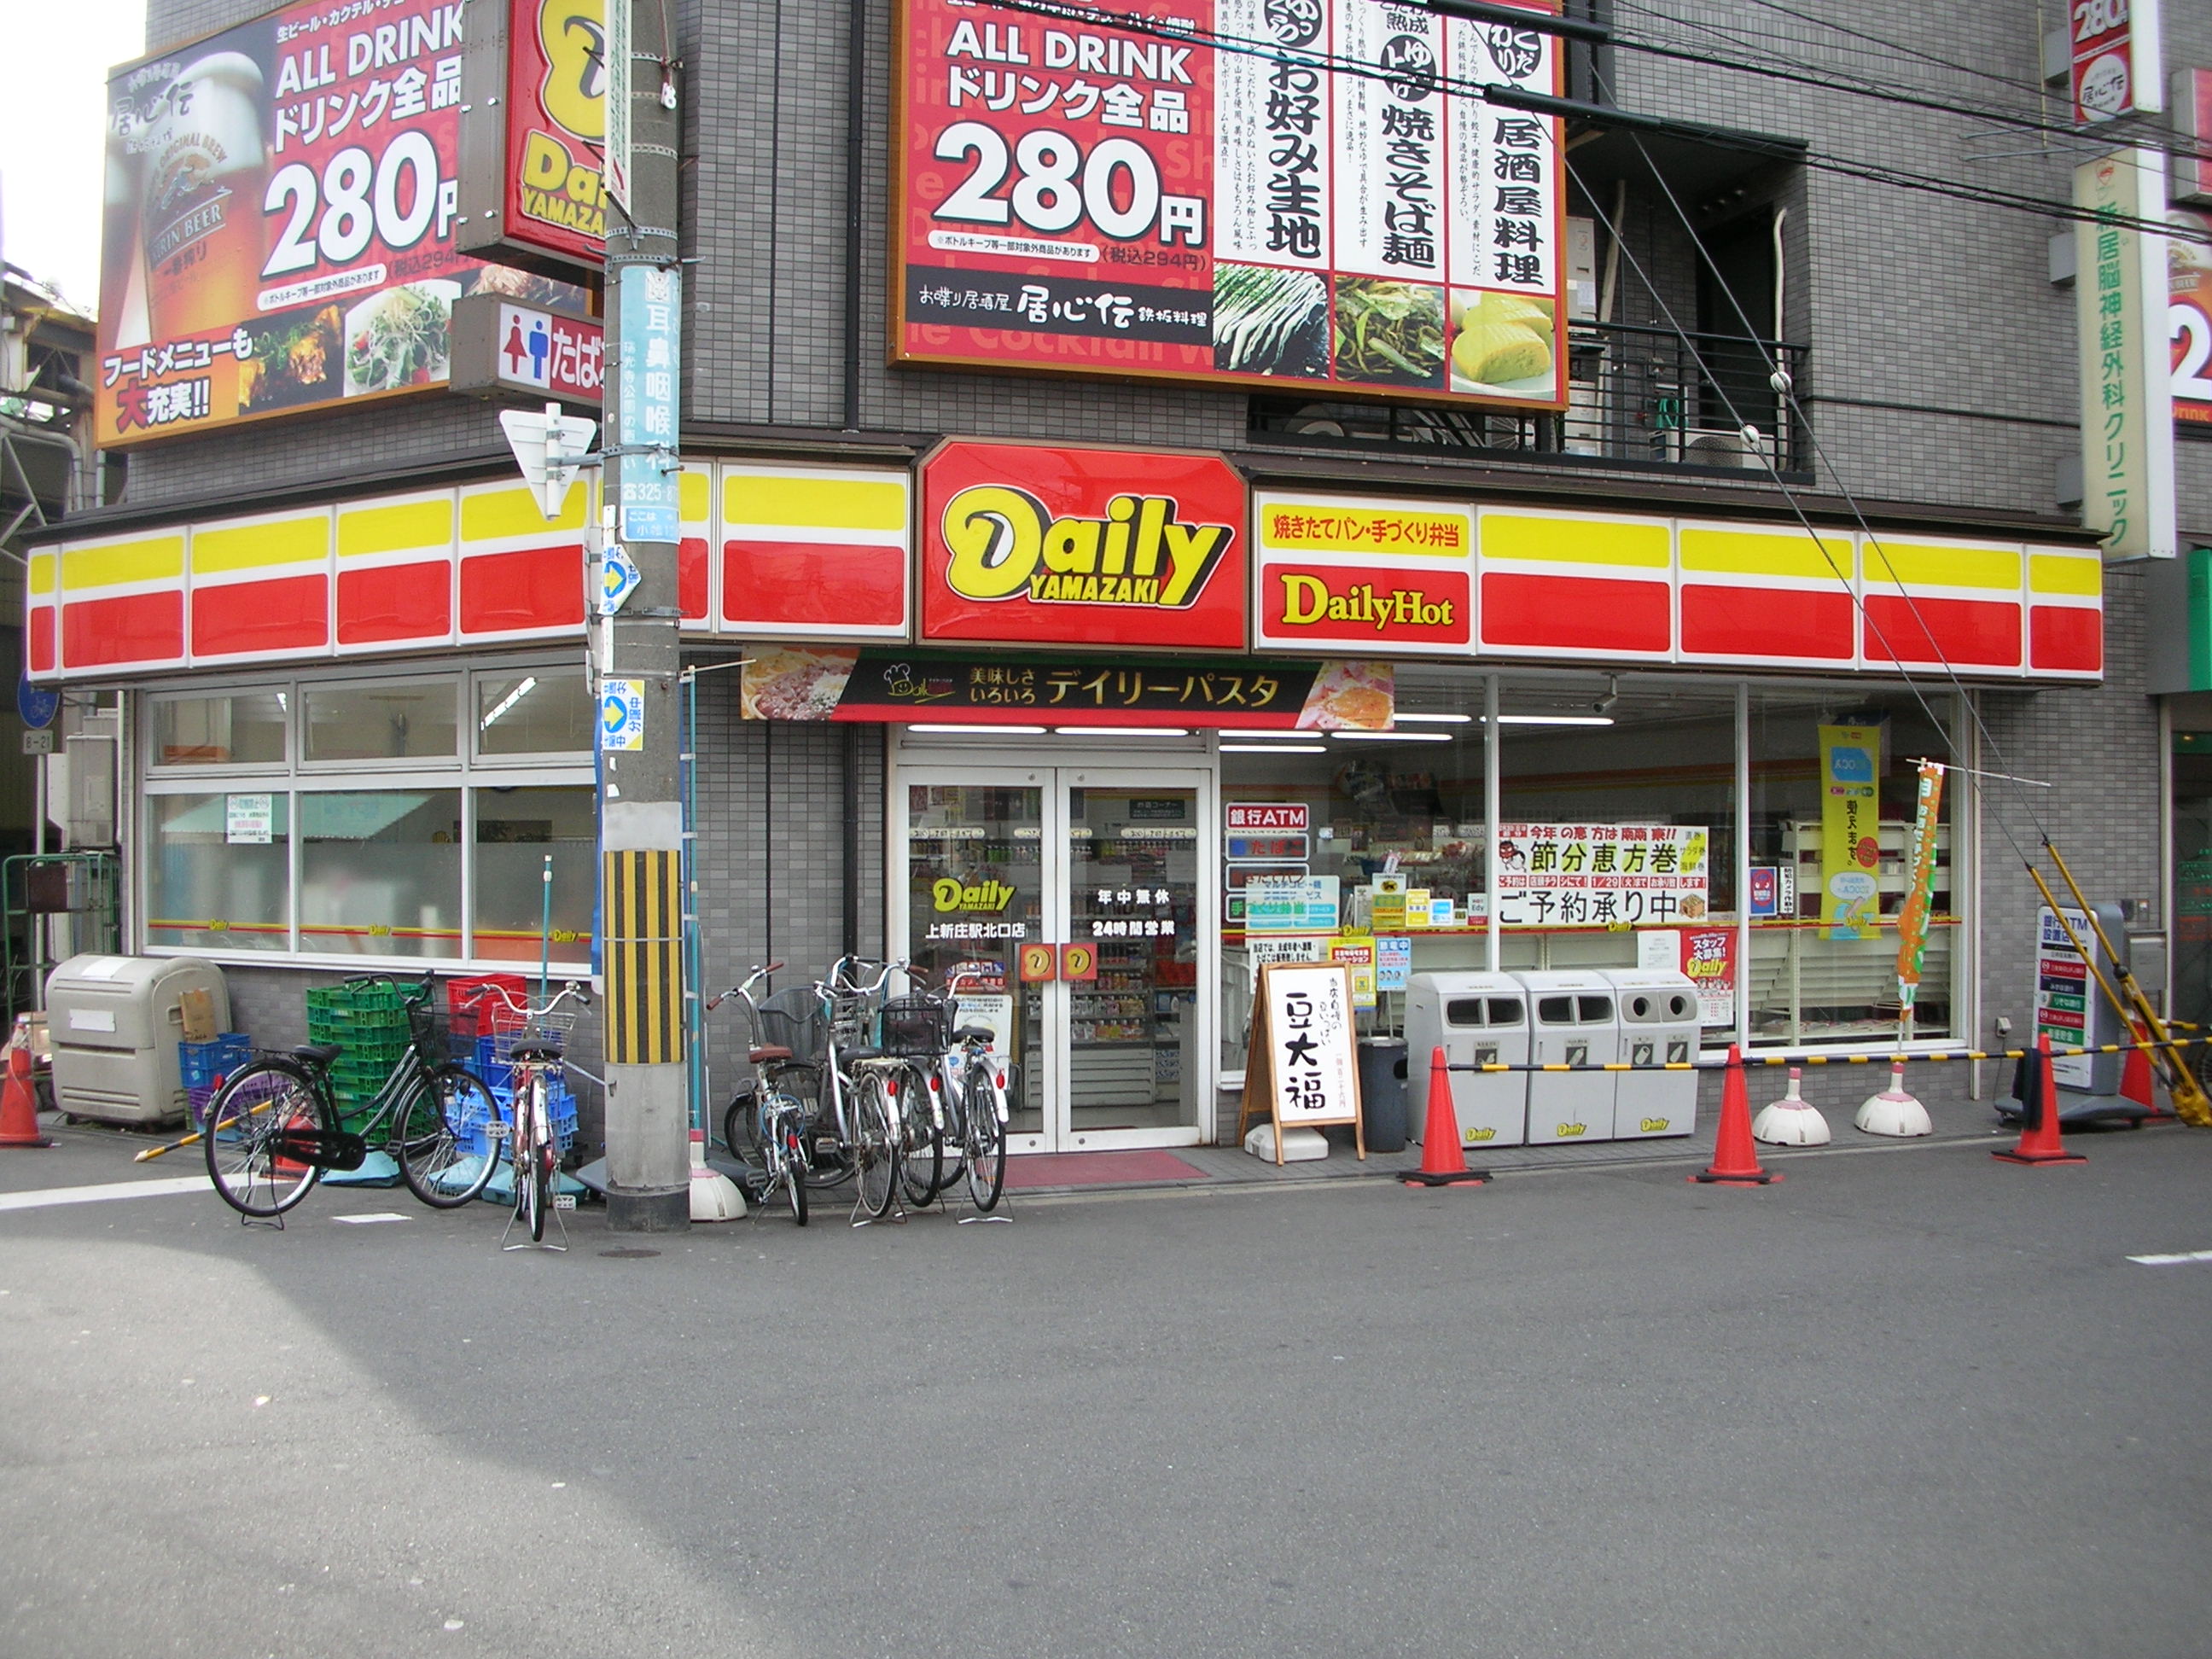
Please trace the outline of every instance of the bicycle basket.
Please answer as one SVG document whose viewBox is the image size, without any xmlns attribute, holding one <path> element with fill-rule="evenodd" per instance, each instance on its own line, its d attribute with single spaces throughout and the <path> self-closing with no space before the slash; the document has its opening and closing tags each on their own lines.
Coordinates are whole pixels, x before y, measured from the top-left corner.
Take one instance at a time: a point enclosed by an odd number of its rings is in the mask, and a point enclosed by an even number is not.
<svg viewBox="0 0 2212 1659">
<path fill-rule="evenodd" d="M 759 1043 L 763 1046 L 787 1048 L 796 1060 L 818 1061 L 827 1050 L 828 1021 L 818 996 L 811 987 L 799 987 L 775 994 L 759 1004 L 757 1022 Z"/>
<path fill-rule="evenodd" d="M 871 998 L 859 994 L 843 994 L 834 996 L 830 1018 L 831 1029 L 839 1044 L 846 1048 L 869 1046 L 872 1039 L 873 1018 Z"/>
<path fill-rule="evenodd" d="M 917 994 L 890 999 L 884 1003 L 881 1015 L 882 1047 L 889 1053 L 908 1058 L 935 1058 L 953 1046 L 951 1009 L 943 998 L 932 994 Z"/>
</svg>

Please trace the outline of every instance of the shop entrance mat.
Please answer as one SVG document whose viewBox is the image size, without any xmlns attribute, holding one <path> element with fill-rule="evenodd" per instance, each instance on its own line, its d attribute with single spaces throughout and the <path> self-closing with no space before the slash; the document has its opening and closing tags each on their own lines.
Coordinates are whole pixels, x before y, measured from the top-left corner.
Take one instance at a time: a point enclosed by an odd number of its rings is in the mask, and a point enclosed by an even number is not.
<svg viewBox="0 0 2212 1659">
<path fill-rule="evenodd" d="M 1007 1158 L 1006 1185 L 1008 1189 L 1176 1182 L 1212 1179 L 1204 1170 L 1164 1150 L 1145 1150 L 1011 1156 Z"/>
</svg>

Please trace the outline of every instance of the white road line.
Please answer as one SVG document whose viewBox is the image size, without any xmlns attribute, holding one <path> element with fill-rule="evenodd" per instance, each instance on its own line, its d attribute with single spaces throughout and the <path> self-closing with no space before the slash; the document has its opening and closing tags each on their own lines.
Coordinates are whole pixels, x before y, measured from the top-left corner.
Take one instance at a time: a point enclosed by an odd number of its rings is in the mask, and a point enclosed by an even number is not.
<svg viewBox="0 0 2212 1659">
<path fill-rule="evenodd" d="M 399 1212 L 365 1212 L 356 1214 L 331 1217 L 333 1221 L 350 1224 L 366 1224 L 404 1222 L 411 1218 Z"/>
<path fill-rule="evenodd" d="M 204 1174 L 191 1176 L 138 1181 L 0 1194 L 0 1212 L 147 1197 L 211 1192 L 210 1178 Z"/>
<path fill-rule="evenodd" d="M 2134 1255 L 2127 1258 L 2130 1261 L 2144 1265 L 2166 1265 L 2197 1261 L 2212 1261 L 2212 1249 L 2185 1253 Z"/>
</svg>

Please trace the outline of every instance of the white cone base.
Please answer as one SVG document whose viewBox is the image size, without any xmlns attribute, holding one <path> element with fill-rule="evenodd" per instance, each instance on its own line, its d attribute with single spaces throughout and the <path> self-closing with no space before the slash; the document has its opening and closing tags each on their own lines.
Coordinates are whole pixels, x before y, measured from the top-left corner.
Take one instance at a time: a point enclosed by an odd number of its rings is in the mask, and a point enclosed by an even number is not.
<svg viewBox="0 0 2212 1659">
<path fill-rule="evenodd" d="M 1888 1091 L 1869 1097 L 1859 1108 L 1853 1121 L 1861 1133 L 1898 1138 L 1911 1138 L 1932 1134 L 1932 1122 L 1924 1107 L 1911 1094 Z"/>
<path fill-rule="evenodd" d="M 742 1219 L 747 1214 L 744 1195 L 731 1180 L 711 1169 L 694 1168 L 690 1186 L 690 1216 L 693 1223 L 715 1223 Z"/>
<path fill-rule="evenodd" d="M 1759 1111 L 1753 1121 L 1753 1139 L 1771 1145 L 1807 1146 L 1829 1144 L 1832 1136 L 1826 1121 L 1816 1109 L 1802 1102 L 1778 1102 Z"/>
</svg>

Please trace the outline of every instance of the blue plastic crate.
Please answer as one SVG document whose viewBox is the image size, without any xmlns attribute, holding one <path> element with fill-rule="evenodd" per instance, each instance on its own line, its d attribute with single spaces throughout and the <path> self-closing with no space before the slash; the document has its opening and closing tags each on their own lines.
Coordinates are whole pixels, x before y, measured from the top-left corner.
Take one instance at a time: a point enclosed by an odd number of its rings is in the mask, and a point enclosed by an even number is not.
<svg viewBox="0 0 2212 1659">
<path fill-rule="evenodd" d="M 578 1130 L 578 1109 L 575 1097 L 564 1083 L 555 1083 L 548 1088 L 549 1115 L 556 1146 L 565 1153 L 572 1146 Z M 506 1085 L 496 1085 L 491 1091 L 505 1118 L 511 1122 L 513 1112 L 513 1091 Z"/>
<path fill-rule="evenodd" d="M 216 1039 L 205 1042 L 179 1042 L 181 1083 L 187 1091 L 213 1087 L 231 1071 L 247 1063 L 253 1053 L 250 1039 L 245 1033 L 222 1033 Z"/>
</svg>

